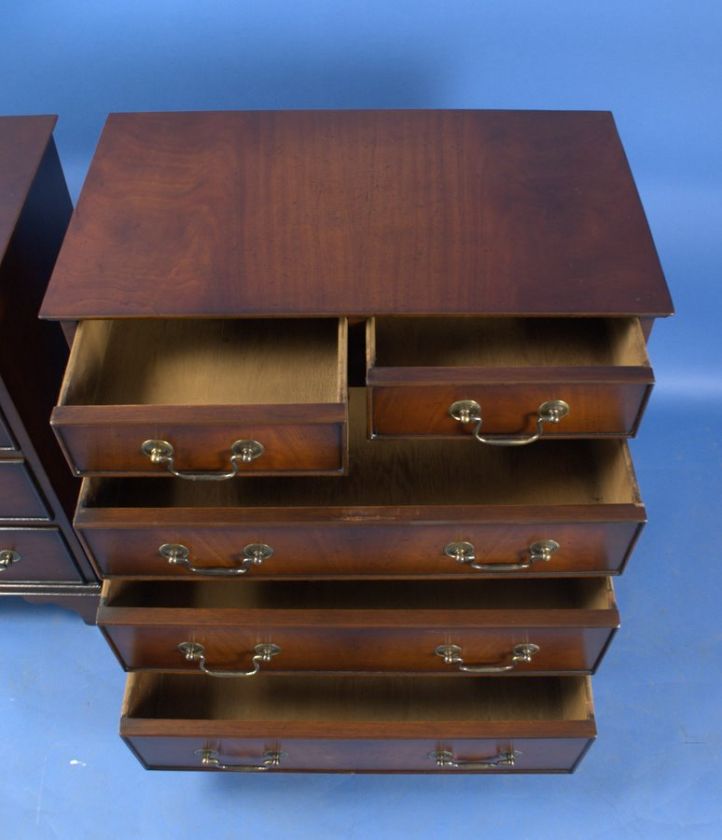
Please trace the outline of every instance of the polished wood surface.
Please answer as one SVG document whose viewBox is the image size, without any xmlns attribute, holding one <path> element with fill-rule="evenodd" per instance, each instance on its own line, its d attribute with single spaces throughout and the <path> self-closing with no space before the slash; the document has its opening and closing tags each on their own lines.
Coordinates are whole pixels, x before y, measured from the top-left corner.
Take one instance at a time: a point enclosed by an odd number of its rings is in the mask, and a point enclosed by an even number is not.
<svg viewBox="0 0 722 840">
<path fill-rule="evenodd" d="M 370 386 L 370 434 L 379 435 L 469 436 L 474 425 L 460 423 L 448 415 L 451 404 L 458 400 L 474 400 L 482 407 L 482 434 L 529 434 L 536 430 L 536 411 L 545 400 L 562 399 L 570 406 L 568 417 L 544 427 L 544 437 L 630 436 L 635 433 L 654 380 L 647 355 L 644 336 L 638 319 L 454 318 L 374 318 L 367 322 L 367 382 Z"/>
<path fill-rule="evenodd" d="M 244 545 L 263 543 L 273 547 L 273 556 L 248 572 L 248 579 L 283 579 L 365 577 L 379 578 L 540 577 L 568 575 L 618 574 L 622 569 L 644 523 L 636 518 L 615 520 L 601 511 L 601 519 L 592 519 L 593 513 L 583 512 L 583 521 L 565 521 L 558 515 L 546 520 L 543 512 L 507 511 L 495 523 L 453 518 L 453 511 L 445 512 L 446 522 L 423 521 L 400 523 L 374 521 L 372 516 L 355 521 L 314 524 L 278 521 L 238 524 L 231 510 L 213 512 L 213 521 L 201 510 L 150 509 L 141 522 L 136 509 L 87 508 L 80 505 L 76 521 L 78 530 L 105 577 L 198 578 L 204 568 L 236 569 L 242 561 Z M 527 559 L 532 543 L 553 538 L 561 547 L 548 561 L 515 571 L 476 570 L 445 555 L 444 548 L 449 542 L 468 541 L 474 545 L 479 564 L 521 563 Z M 159 546 L 169 542 L 187 546 L 191 561 L 201 571 L 193 573 L 183 566 L 170 564 L 159 552 Z"/>
<path fill-rule="evenodd" d="M 505 665 L 517 644 L 532 643 L 541 648 L 530 663 L 520 663 L 504 675 L 550 672 L 594 672 L 620 620 L 609 581 L 603 579 L 512 582 L 505 581 L 388 583 L 262 583 L 250 581 L 191 583 L 142 583 L 106 582 L 97 620 L 126 669 L 162 669 L 198 671 L 198 664 L 185 661 L 177 646 L 185 640 L 203 644 L 211 669 L 248 670 L 256 644 L 272 642 L 282 650 L 261 668 L 264 673 L 307 671 L 466 674 L 434 653 L 439 644 L 459 644 L 467 665 Z"/>
<path fill-rule="evenodd" d="M 603 437 L 635 435 L 651 390 L 651 382 L 602 384 L 569 382 L 565 376 L 549 380 L 547 376 L 534 377 L 532 382 L 508 384 L 516 378 L 513 372 L 503 384 L 477 384 L 434 386 L 370 387 L 371 420 L 370 433 L 376 436 L 472 437 L 475 423 L 462 424 L 449 415 L 449 407 L 458 400 L 473 400 L 480 405 L 483 422 L 480 434 L 485 435 L 530 435 L 536 431 L 538 409 L 545 401 L 561 399 L 570 406 L 569 414 L 557 424 L 544 424 L 543 438 Z M 532 379 L 534 372 L 529 370 L 526 374 Z"/>
<path fill-rule="evenodd" d="M 515 769 L 503 772 L 545 771 L 571 771 L 596 734 L 590 685 L 584 678 L 528 678 L 521 680 L 443 680 L 424 678 L 280 677 L 264 680 L 212 681 L 194 676 L 168 676 L 142 672 L 128 676 L 120 733 L 147 767 L 199 769 L 198 749 L 213 749 L 228 763 L 251 763 L 268 748 L 285 752 L 280 770 L 459 773 L 437 768 L 428 754 L 442 748 L 468 760 L 494 756 L 501 750 L 513 749 L 519 752 Z"/>
<path fill-rule="evenodd" d="M 627 448 L 623 441 L 541 442 L 525 451 L 483 447 L 473 441 L 367 440 L 364 392 L 350 390 L 350 470 L 343 478 L 248 478 L 201 487 L 189 482 L 100 479 L 86 480 L 74 523 L 106 574 L 158 576 L 191 574 L 180 567 L 172 567 L 157 552 L 162 543 L 183 543 L 197 567 L 230 567 L 237 565 L 245 544 L 266 543 L 274 549 L 273 556 L 249 573 L 249 577 L 465 575 L 471 577 L 488 574 L 475 571 L 443 554 L 447 542 L 472 541 L 482 563 L 521 562 L 534 541 L 554 538 L 561 546 L 548 563 L 538 563 L 517 575 L 619 572 L 646 518 Z"/>
<path fill-rule="evenodd" d="M 256 461 L 239 464 L 240 473 L 262 475 L 272 473 L 341 473 L 346 463 L 347 344 L 345 319 L 291 321 L 285 326 L 280 321 L 149 321 L 143 322 L 83 321 L 76 334 L 58 406 L 53 409 L 51 423 L 75 474 L 167 476 L 164 464 L 153 465 L 140 448 L 145 439 L 162 439 L 174 445 L 176 470 L 228 471 L 233 441 L 241 439 L 258 440 L 266 449 Z"/>
<path fill-rule="evenodd" d="M 82 581 L 83 579 L 73 560 L 66 543 L 58 528 L 4 528 L 0 529 L 0 551 L 9 550 L 17 552 L 22 560 L 6 568 L 0 575 L 0 585 L 12 581 Z"/>
<path fill-rule="evenodd" d="M 80 484 L 67 471 L 66 463 L 47 422 L 57 394 L 67 357 L 67 347 L 59 325 L 38 321 L 38 312 L 72 209 L 52 135 L 56 117 L 0 117 L 0 354 L 0 406 L 2 417 L 0 432 L 0 532 L 24 558 L 0 575 L 0 595 L 19 595 L 30 599 L 39 597 L 65 606 L 83 604 L 81 612 L 88 616 L 87 604 L 97 605 L 99 590 L 94 572 L 70 524 Z M 69 590 L 83 589 L 82 596 L 68 595 Z M 33 522 L 39 526 L 34 530 L 28 527 Z"/>
<path fill-rule="evenodd" d="M 43 317 L 67 320 L 101 317 L 239 317 L 251 315 L 518 314 L 667 315 L 673 309 L 637 192 L 611 114 L 604 112 L 503 111 L 346 111 L 113 114 L 108 118 L 42 310 Z"/>
</svg>

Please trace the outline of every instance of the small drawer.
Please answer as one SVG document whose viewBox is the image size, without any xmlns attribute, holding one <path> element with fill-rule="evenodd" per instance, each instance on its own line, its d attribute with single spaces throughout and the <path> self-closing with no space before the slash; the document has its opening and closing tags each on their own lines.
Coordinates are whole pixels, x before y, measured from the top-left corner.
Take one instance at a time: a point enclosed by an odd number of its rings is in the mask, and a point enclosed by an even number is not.
<svg viewBox="0 0 722 840">
<path fill-rule="evenodd" d="M 598 575 L 620 572 L 646 519 L 626 442 L 619 440 L 587 440 L 543 443 L 527 449 L 477 446 L 470 451 L 465 441 L 368 440 L 365 431 L 365 394 L 352 389 L 349 407 L 351 423 L 350 473 L 343 478 L 248 478 L 241 482 L 221 482 L 201 486 L 190 482 L 150 482 L 139 479 L 85 479 L 74 522 L 99 567 L 108 576 L 183 577 L 221 576 L 250 578 L 359 577 L 391 578 Z"/>
<path fill-rule="evenodd" d="M 531 581 L 355 582 L 262 582 L 256 581 L 192 582 L 105 582 L 98 620 L 125 669 L 158 669 L 203 672 L 211 678 L 252 678 L 261 673 L 328 672 L 509 676 L 539 673 L 590 673 L 595 670 L 620 620 L 609 580 L 608 578 Z"/>
<path fill-rule="evenodd" d="M 0 520 L 49 520 L 51 517 L 39 488 L 37 486 L 28 466 L 22 458 L 6 458 L 0 460 Z"/>
<path fill-rule="evenodd" d="M 634 435 L 654 381 L 639 318 L 418 318 L 371 318 L 367 323 L 367 382 L 370 387 L 370 435 L 377 436 L 473 437 L 494 445 L 520 445 L 544 437 L 629 436 Z"/>
<path fill-rule="evenodd" d="M 170 675 L 139 672 L 128 677 L 121 721 L 121 735 L 146 768 L 246 772 L 328 772 L 479 773 L 572 772 L 597 734 L 589 677 L 532 677 L 522 680 L 444 680 L 433 678 L 316 677 L 300 676 L 254 681 L 208 680 L 192 675 Z"/>
<path fill-rule="evenodd" d="M 76 582 L 82 579 L 58 529 L 52 528 L 25 529 L 21 528 L 0 528 L 0 586 L 5 582 L 43 581 Z"/>
<path fill-rule="evenodd" d="M 53 411 L 51 423 L 75 474 L 166 476 L 215 481 L 241 474 L 340 474 L 345 470 L 347 410 L 346 366 L 347 362 L 346 321 L 337 319 L 259 320 L 102 320 L 81 322 L 76 333 L 58 405 Z"/>
</svg>

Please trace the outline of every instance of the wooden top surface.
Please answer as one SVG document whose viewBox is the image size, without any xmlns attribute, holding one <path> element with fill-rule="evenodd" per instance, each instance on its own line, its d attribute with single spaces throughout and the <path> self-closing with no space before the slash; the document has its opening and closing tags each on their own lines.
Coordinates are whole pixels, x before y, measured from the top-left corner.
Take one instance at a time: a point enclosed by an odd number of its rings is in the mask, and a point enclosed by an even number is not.
<svg viewBox="0 0 722 840">
<path fill-rule="evenodd" d="M 53 131 L 57 118 L 53 116 L 0 116 L 0 259 L 2 259 L 15 228 L 19 217 Z"/>
<path fill-rule="evenodd" d="M 645 218 L 611 114 L 602 112 L 485 111 L 288 111 L 115 114 L 108 119 L 40 313 L 49 318 L 417 314 L 572 315 L 667 315 L 672 305 Z"/>
</svg>

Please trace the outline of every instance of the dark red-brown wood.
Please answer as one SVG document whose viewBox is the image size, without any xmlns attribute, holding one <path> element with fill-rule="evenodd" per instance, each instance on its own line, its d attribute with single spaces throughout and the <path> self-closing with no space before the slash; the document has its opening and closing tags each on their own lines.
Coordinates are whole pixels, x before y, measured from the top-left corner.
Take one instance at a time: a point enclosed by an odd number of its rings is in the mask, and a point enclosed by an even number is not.
<svg viewBox="0 0 722 840">
<path fill-rule="evenodd" d="M 407 111 L 283 111 L 196 113 L 113 114 L 108 119 L 42 309 L 42 317 L 69 320 L 91 317 L 234 317 L 252 315 L 441 313 L 667 315 L 673 309 L 647 224 L 611 114 L 605 112 Z"/>
<path fill-rule="evenodd" d="M 263 673 L 325 672 L 410 673 L 473 676 L 435 654 L 438 645 L 459 645 L 466 666 L 505 666 L 517 645 L 531 643 L 540 648 L 529 663 L 515 663 L 512 670 L 500 672 L 504 677 L 540 673 L 593 673 L 620 621 L 610 585 L 604 578 L 593 581 L 409 583 L 261 584 L 244 581 L 204 584 L 140 584 L 106 583 L 97 619 L 125 668 L 198 671 L 198 663 L 188 662 L 177 648 L 183 641 L 203 644 L 209 668 L 248 671 L 256 644 L 275 643 L 281 651 L 261 667 Z"/>
<path fill-rule="evenodd" d="M 245 709 L 239 717 L 226 710 L 215 711 L 205 677 L 155 675 L 144 671 L 128 676 L 120 733 L 146 768 L 201 770 L 199 750 L 212 750 L 224 764 L 257 764 L 267 749 L 283 753 L 278 771 L 459 773 L 495 771 L 438 769 L 430 753 L 445 749 L 461 760 L 484 760 L 509 750 L 517 753 L 514 767 L 495 772 L 572 772 L 596 735 L 590 684 L 581 678 L 535 678 L 507 681 L 481 680 L 453 681 L 453 686 L 478 694 L 478 708 L 465 717 L 458 712 L 450 681 L 421 678 L 311 678 L 307 677 L 275 678 L 264 687 L 226 679 L 218 689 L 227 701 L 235 694 L 240 704 L 246 694 L 265 696 L 262 712 Z M 566 694 L 585 692 L 587 701 L 551 710 L 540 702 L 553 693 Z M 411 697 L 420 697 L 429 704 L 428 713 L 405 714 Z M 508 704 L 518 705 L 521 694 L 527 697 L 528 717 L 518 711 L 513 719 Z M 495 684 L 501 682 L 506 689 L 500 697 Z M 338 703 L 344 704 L 341 717 L 338 713 Z"/>
<path fill-rule="evenodd" d="M 37 315 L 72 209 L 52 135 L 56 117 L 0 117 L 0 356 L 0 406 L 4 423 L 0 439 L 0 514 L 6 534 L 16 533 L 23 560 L 0 576 L 0 594 L 43 598 L 76 607 L 87 617 L 97 602 L 99 591 L 94 572 L 70 524 L 79 486 L 70 474 L 47 422 L 61 382 L 68 350 L 58 325 L 38 321 Z M 34 519 L 47 525 L 32 531 L 26 527 Z"/>
<path fill-rule="evenodd" d="M 0 551 L 11 550 L 20 555 L 20 560 L 0 572 L 0 586 L 11 581 L 62 581 L 81 582 L 83 579 L 73 560 L 63 536 L 57 527 L 37 528 L 0 528 Z"/>
</svg>

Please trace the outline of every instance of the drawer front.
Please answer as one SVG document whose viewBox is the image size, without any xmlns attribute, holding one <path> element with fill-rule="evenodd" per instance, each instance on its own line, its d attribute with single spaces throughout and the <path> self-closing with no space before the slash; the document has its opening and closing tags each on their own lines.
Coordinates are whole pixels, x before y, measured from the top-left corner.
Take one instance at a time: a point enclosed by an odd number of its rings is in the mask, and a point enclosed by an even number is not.
<svg viewBox="0 0 722 840">
<path fill-rule="evenodd" d="M 53 427 L 75 475 L 171 476 L 171 468 L 179 472 L 197 471 L 222 475 L 231 473 L 260 475 L 269 474 L 339 474 L 344 470 L 346 455 L 346 429 L 343 408 L 325 413 L 334 418 L 328 422 L 302 421 L 272 424 L 244 421 L 242 415 L 235 419 L 229 416 L 227 422 L 219 422 L 219 418 L 233 413 L 222 407 L 217 411 L 186 406 L 178 409 L 175 415 L 185 414 L 189 419 L 183 424 L 151 417 L 144 422 L 119 422 L 103 410 L 96 412 L 86 411 L 78 423 L 77 412 L 57 407 L 53 413 Z M 172 464 L 167 459 L 154 464 L 141 447 L 148 440 L 169 443 L 172 447 Z M 232 447 L 238 441 L 260 442 L 263 452 L 247 462 L 233 455 Z M 88 422 L 89 417 L 97 413 L 99 422 Z"/>
<path fill-rule="evenodd" d="M 233 772 L 232 765 L 238 765 L 262 772 L 399 772 L 456 774 L 474 772 L 484 773 L 571 772 L 591 743 L 591 738 L 559 738 L 451 739 L 441 740 L 388 738 L 380 739 L 295 739 L 282 737 L 254 738 L 215 738 L 210 730 L 209 737 L 162 737 L 126 736 L 125 740 L 148 769 L 205 770 L 215 772 Z M 454 762 L 470 762 L 471 766 L 450 766 Z"/>
<path fill-rule="evenodd" d="M 231 478 L 238 474 L 337 474 L 345 468 L 347 411 L 346 319 L 251 320 L 225 319 L 129 319 L 118 321 L 81 321 L 76 333 L 57 405 L 50 420 L 73 471 L 80 475 L 179 475 L 197 480 Z"/>
<path fill-rule="evenodd" d="M 544 423 L 543 437 L 564 437 L 606 435 L 627 436 L 635 434 L 645 403 L 652 388 L 651 383 L 584 383 L 546 382 L 542 383 L 445 385 L 383 387 L 370 388 L 371 412 L 371 434 L 381 436 L 433 436 L 442 437 L 471 436 L 475 428 L 475 423 L 464 424 L 450 416 L 449 409 L 456 401 L 469 400 L 478 403 L 483 421 L 480 428 L 481 435 L 531 435 L 536 431 L 538 407 L 550 400 L 562 400 L 569 405 L 569 413 L 557 423 Z"/>
<path fill-rule="evenodd" d="M 0 520 L 20 520 L 24 519 L 47 520 L 51 518 L 40 492 L 29 470 L 24 461 L 19 460 L 0 460 Z"/>
<path fill-rule="evenodd" d="M 59 531 L 53 528 L 43 529 L 26 529 L 0 528 L 0 585 L 6 582 L 39 581 L 81 581 L 82 579 Z"/>
<path fill-rule="evenodd" d="M 616 574 L 621 570 L 642 525 L 633 521 L 572 523 L 568 522 L 472 524 L 389 524 L 373 522 L 319 525 L 241 525 L 210 528 L 201 525 L 169 524 L 117 528 L 90 526 L 75 522 L 99 568 L 108 576 L 164 577 L 169 576 L 201 577 L 216 572 L 232 574 L 244 568 L 244 547 L 263 544 L 272 548 L 272 554 L 247 572 L 248 578 L 356 577 L 488 577 Z M 464 542 L 473 545 L 476 568 L 445 553 L 446 546 Z M 552 539 L 560 546 L 547 559 L 530 562 L 530 545 Z M 168 544 L 187 548 L 187 563 L 171 562 L 173 557 L 158 550 Z"/>
<path fill-rule="evenodd" d="M 203 667 L 220 677 L 236 674 L 260 673 L 327 672 L 406 673 L 472 676 L 508 676 L 548 672 L 571 673 L 590 673 L 595 670 L 614 631 L 612 627 L 528 627 L 474 629 L 454 624 L 465 622 L 449 610 L 447 626 L 436 629 L 397 629 L 392 626 L 378 626 L 382 621 L 370 616 L 349 616 L 348 623 L 369 622 L 369 627 L 335 626 L 318 613 L 318 627 L 274 626 L 272 617 L 257 626 L 164 626 L 160 615 L 153 626 L 104 626 L 104 631 L 126 670 L 157 669 L 197 672 Z M 408 613 L 398 613 L 398 622 L 411 621 Z M 264 661 L 257 659 L 264 649 L 270 653 Z M 103 607 L 97 621 L 103 627 Z M 514 623 L 522 623 L 522 617 L 514 617 Z"/>
</svg>

